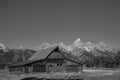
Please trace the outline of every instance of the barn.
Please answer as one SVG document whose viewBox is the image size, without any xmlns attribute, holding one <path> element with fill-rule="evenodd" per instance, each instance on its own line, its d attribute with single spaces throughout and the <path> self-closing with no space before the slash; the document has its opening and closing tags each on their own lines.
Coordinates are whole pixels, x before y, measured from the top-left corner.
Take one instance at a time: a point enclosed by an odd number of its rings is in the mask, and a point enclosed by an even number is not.
<svg viewBox="0 0 120 80">
<path fill-rule="evenodd" d="M 46 73 L 53 72 L 77 72 L 82 71 L 82 64 L 77 60 L 78 59 L 72 56 L 74 55 L 72 55 L 68 52 L 64 51 L 61 47 L 57 46 L 52 46 L 54 47 L 49 47 L 49 48 L 38 51 L 31 57 L 28 61 L 16 64 L 12 64 L 8 66 L 9 72 L 25 73 L 29 73 L 44 72 L 48 72 Z"/>
</svg>

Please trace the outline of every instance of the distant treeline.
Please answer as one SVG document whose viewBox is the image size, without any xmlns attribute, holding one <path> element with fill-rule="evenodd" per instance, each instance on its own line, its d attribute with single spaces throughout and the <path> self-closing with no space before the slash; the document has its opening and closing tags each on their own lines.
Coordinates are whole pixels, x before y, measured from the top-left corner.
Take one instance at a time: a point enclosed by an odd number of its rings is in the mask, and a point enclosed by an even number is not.
<svg viewBox="0 0 120 80">
<path fill-rule="evenodd" d="M 80 56 L 75 56 L 78 57 L 80 62 L 83 63 L 84 67 L 91 68 L 120 68 L 120 50 L 118 53 L 114 54 L 114 56 L 107 55 L 103 55 L 95 56 L 93 53 L 84 51 L 82 55 Z M 109 53 L 107 54 L 112 54 L 110 53 Z"/>
<path fill-rule="evenodd" d="M 29 49 L 23 49 L 25 50 L 21 49 L 9 49 L 8 51 L 0 50 L 0 69 L 2 69 L 9 64 L 19 63 L 20 62 L 27 61 L 36 51 Z"/>
</svg>

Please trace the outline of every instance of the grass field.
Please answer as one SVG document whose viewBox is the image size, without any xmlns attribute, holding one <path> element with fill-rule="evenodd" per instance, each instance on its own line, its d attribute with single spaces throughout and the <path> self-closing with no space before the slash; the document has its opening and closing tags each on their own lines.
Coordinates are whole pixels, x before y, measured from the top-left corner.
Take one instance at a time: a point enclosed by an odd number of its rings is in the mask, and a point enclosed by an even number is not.
<svg viewBox="0 0 120 80">
<path fill-rule="evenodd" d="M 26 77 L 31 77 L 44 78 L 59 79 L 63 78 L 66 79 L 70 78 L 74 79 L 78 78 L 76 79 L 87 80 L 120 80 L 120 70 L 118 69 L 114 70 L 110 70 L 96 69 L 98 70 L 90 69 L 85 69 L 87 70 L 82 70 L 85 72 L 75 73 L 53 73 L 45 74 L 47 73 L 42 74 L 44 73 L 34 74 L 20 74 L 22 75 L 14 74 L 10 74 L 5 71 L 1 70 L 0 73 L 0 80 L 19 80 Z"/>
</svg>

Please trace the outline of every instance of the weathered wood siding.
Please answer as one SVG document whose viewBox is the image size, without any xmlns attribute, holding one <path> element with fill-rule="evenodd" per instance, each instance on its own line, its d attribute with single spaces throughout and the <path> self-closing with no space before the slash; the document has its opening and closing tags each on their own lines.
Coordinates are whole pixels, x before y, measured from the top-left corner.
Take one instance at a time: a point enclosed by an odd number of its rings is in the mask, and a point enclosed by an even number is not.
<svg viewBox="0 0 120 80">
<path fill-rule="evenodd" d="M 79 72 L 79 66 L 73 65 L 68 65 L 65 67 L 66 71 L 67 72 Z"/>
<path fill-rule="evenodd" d="M 31 64 L 31 68 L 29 68 L 29 71 L 36 72 L 46 72 L 46 61 L 41 61 L 43 62 L 38 62 Z"/>
<path fill-rule="evenodd" d="M 51 55 L 48 56 L 48 58 L 53 59 L 63 59 L 64 58 L 60 53 L 55 51 L 56 52 L 52 52 Z"/>
<path fill-rule="evenodd" d="M 33 65 L 33 72 L 46 72 L 46 65 L 40 65 L 36 64 L 38 65 Z"/>
<path fill-rule="evenodd" d="M 64 72 L 65 71 L 63 63 L 64 65 L 65 62 L 64 57 L 61 55 L 62 54 L 56 51 L 53 52 L 48 56 L 46 62 L 47 60 L 46 68 L 48 73 L 49 72 Z"/>
<path fill-rule="evenodd" d="M 25 67 L 9 67 L 9 72 L 14 72 L 19 73 L 23 73 L 24 68 L 23 70 L 23 68 Z"/>
<path fill-rule="evenodd" d="M 57 63 L 49 63 L 45 66 L 47 66 L 47 72 L 64 72 L 65 71 L 64 66 L 64 65 L 60 63 L 61 64 Z"/>
<path fill-rule="evenodd" d="M 28 66 L 24 66 L 24 73 L 29 73 L 29 70 L 30 66 L 26 65 Z"/>
<path fill-rule="evenodd" d="M 66 60 L 65 59 L 65 64 L 68 65 L 77 65 L 79 64 Z"/>
</svg>

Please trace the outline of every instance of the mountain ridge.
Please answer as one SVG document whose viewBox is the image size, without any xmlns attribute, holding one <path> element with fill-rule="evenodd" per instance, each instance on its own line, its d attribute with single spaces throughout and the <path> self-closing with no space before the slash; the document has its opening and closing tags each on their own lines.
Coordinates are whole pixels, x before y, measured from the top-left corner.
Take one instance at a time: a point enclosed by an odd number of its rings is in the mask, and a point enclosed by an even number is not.
<svg viewBox="0 0 120 80">
<path fill-rule="evenodd" d="M 89 65 L 90 63 L 95 65 L 99 65 L 99 63 L 101 67 L 102 63 L 104 67 L 105 65 L 103 64 L 106 64 L 106 67 L 109 62 L 112 67 L 114 63 L 115 64 L 118 65 L 120 61 L 120 50 L 119 48 L 115 48 L 107 45 L 103 42 L 97 43 L 98 44 L 93 44 L 93 43 L 89 41 L 85 43 L 84 43 L 79 39 L 81 38 L 77 38 L 73 43 L 74 44 L 69 45 L 65 45 L 64 42 L 55 43 L 55 44 L 46 43 L 42 43 L 37 49 L 38 50 L 34 50 L 26 48 L 23 46 L 19 48 L 15 48 L 11 49 L 6 46 L 2 43 L 0 43 L 0 68 L 2 64 L 6 65 L 10 63 L 17 63 L 26 61 L 34 54 L 38 51 L 44 49 L 55 46 L 58 46 L 63 50 L 69 53 L 73 56 L 77 58 L 81 61 L 86 65 Z M 104 63 L 105 60 L 106 63 Z"/>
</svg>

